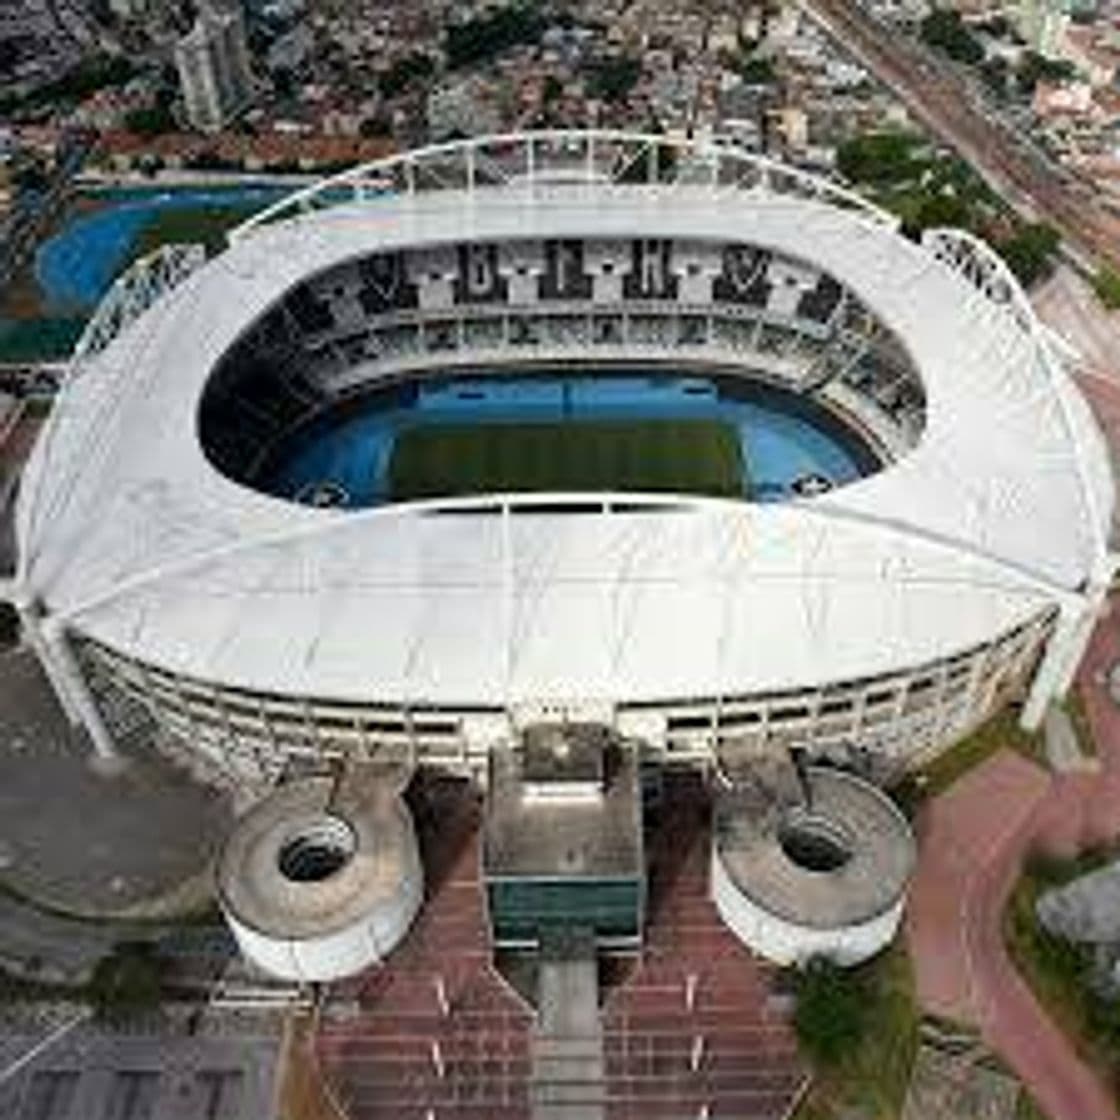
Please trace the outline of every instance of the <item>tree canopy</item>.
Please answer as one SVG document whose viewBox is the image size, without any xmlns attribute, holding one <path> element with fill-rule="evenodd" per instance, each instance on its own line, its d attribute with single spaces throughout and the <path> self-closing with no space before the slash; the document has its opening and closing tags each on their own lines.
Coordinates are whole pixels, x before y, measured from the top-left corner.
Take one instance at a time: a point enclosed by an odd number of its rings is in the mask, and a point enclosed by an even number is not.
<svg viewBox="0 0 1120 1120">
<path fill-rule="evenodd" d="M 918 155 L 922 140 L 914 134 L 898 131 L 872 131 L 857 136 L 841 144 L 837 151 L 836 167 L 849 181 L 876 186 L 887 186 L 911 180 L 921 171 L 923 163 Z"/>
<path fill-rule="evenodd" d="M 641 77 L 641 63 L 639 59 L 627 56 L 601 58 L 591 63 L 586 68 L 587 92 L 590 97 L 612 102 L 623 100 Z"/>
<path fill-rule="evenodd" d="M 1109 310 L 1120 310 L 1120 272 L 1108 265 L 1104 265 L 1096 272 L 1093 282 L 1094 289 L 1102 304 Z"/>
<path fill-rule="evenodd" d="M 96 1019 L 116 1024 L 125 1023 L 157 1008 L 161 997 L 161 964 L 151 945 L 143 942 L 124 942 L 114 947 L 112 951 L 97 964 L 90 982 L 89 991 Z"/>
<path fill-rule="evenodd" d="M 547 22 L 535 3 L 518 3 L 483 14 L 462 23 L 447 26 L 445 43 L 448 65 L 454 69 L 491 58 L 515 45 L 538 42 Z"/>
<path fill-rule="evenodd" d="M 823 958 L 817 958 L 797 972 L 795 983 L 796 1006 L 795 1027 L 799 1043 L 812 1062 L 823 1067 L 833 1067 L 858 1048 L 866 1028 L 865 996 L 857 976 Z"/>
<path fill-rule="evenodd" d="M 1043 223 L 1030 223 L 1019 226 L 1013 234 L 998 245 L 998 250 L 1011 270 L 1025 287 L 1033 284 L 1049 273 L 1053 259 L 1060 245 L 1060 234 L 1053 227 Z"/>
<path fill-rule="evenodd" d="M 435 64 L 430 56 L 422 52 L 413 52 L 397 59 L 388 70 L 379 79 L 379 90 L 385 98 L 395 97 L 416 80 L 428 77 L 434 72 Z"/>
<path fill-rule="evenodd" d="M 1061 82 L 1071 80 L 1076 75 L 1076 68 L 1067 60 L 1049 59 L 1031 50 L 1023 51 L 1017 69 L 1016 80 L 1021 92 L 1026 95 L 1032 94 L 1039 81 Z"/>
<path fill-rule="evenodd" d="M 982 62 L 985 56 L 984 47 L 965 25 L 957 11 L 947 8 L 935 8 L 920 23 L 920 35 L 924 42 L 942 51 L 954 60 L 973 65 Z"/>
<path fill-rule="evenodd" d="M 98 54 L 85 58 L 73 69 L 53 81 L 38 87 L 22 96 L 0 97 L 0 114 L 19 108 L 53 104 L 60 101 L 79 101 L 102 88 L 123 85 L 135 75 L 136 69 L 132 62 L 120 55 Z"/>
</svg>

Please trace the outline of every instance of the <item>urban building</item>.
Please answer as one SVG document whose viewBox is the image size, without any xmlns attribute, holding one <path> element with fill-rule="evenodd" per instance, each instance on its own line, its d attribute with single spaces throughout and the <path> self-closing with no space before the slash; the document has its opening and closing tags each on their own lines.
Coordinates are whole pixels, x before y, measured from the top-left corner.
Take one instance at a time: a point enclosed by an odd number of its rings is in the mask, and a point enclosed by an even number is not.
<svg viewBox="0 0 1120 1120">
<path fill-rule="evenodd" d="M 251 103 L 253 95 L 252 78 L 243 15 L 233 6 L 203 8 L 190 32 L 175 45 L 175 59 L 188 120 L 193 127 L 203 132 L 216 132 Z"/>
</svg>

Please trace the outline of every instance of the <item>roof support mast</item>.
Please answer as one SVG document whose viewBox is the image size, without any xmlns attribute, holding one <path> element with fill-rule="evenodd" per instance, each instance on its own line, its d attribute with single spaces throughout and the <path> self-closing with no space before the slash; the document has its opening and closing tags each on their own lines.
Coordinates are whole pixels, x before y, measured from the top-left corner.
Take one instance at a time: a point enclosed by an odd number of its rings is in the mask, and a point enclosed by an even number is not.
<svg viewBox="0 0 1120 1120">
<path fill-rule="evenodd" d="M 56 616 L 44 616 L 38 602 L 20 594 L 15 603 L 24 637 L 36 655 L 70 724 L 75 727 L 85 727 L 94 748 L 93 765 L 107 774 L 118 773 L 124 763 L 71 645 L 63 622 Z"/>
</svg>

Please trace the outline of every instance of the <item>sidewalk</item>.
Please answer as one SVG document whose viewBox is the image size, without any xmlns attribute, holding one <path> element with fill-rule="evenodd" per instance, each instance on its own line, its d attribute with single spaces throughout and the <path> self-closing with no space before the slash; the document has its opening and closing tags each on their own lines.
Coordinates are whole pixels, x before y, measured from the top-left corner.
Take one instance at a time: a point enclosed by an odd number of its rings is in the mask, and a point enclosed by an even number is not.
<svg viewBox="0 0 1120 1120">
<path fill-rule="evenodd" d="M 1120 711 L 1099 682 L 1101 674 L 1120 657 L 1120 631 L 1115 620 L 1106 619 L 1098 626 L 1078 677 L 1098 751 L 1101 772 L 1052 775 L 1010 751 L 1001 751 L 965 777 L 925 809 L 919 822 L 919 862 L 905 928 L 914 959 L 918 998 L 923 1010 L 977 1026 L 986 1042 L 1011 1066 L 1052 1120 L 1119 1120 L 1108 1091 L 1048 1017 L 1012 964 L 1003 942 L 1002 916 L 1024 860 L 1033 850 L 1068 856 L 1120 836 Z"/>
<path fill-rule="evenodd" d="M 63 716 L 35 660 L 26 650 L 0 651 L 0 967 L 53 980 L 79 980 L 113 942 L 138 926 L 128 919 L 175 917 L 185 900 L 209 898 L 208 866 L 233 817 L 227 799 L 197 784 L 158 755 L 142 734 L 128 748 L 130 767 L 112 780 L 95 774 L 89 764 L 91 747 Z"/>
</svg>

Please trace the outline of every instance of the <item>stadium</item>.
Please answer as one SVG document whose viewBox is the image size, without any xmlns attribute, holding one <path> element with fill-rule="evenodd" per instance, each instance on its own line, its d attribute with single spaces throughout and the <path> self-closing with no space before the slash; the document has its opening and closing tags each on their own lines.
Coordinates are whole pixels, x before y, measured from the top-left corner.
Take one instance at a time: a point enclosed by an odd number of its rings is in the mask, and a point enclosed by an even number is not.
<svg viewBox="0 0 1120 1120">
<path fill-rule="evenodd" d="M 893 217 L 834 183 L 721 144 L 601 131 L 528 133 L 472 139 L 401 154 L 303 188 L 240 226 L 210 261 L 199 246 L 167 246 L 121 275 L 88 325 L 19 487 L 17 575 L 3 588 L 64 709 L 110 771 L 137 730 L 247 805 L 217 859 L 216 893 L 246 959 L 277 978 L 350 983 L 339 1018 L 325 1010 L 316 1049 L 336 1101 L 351 1115 L 559 1116 L 577 1099 L 595 1115 L 784 1115 L 801 1074 L 786 1017 L 771 1009 L 767 965 L 865 961 L 894 938 L 916 856 L 910 825 L 881 789 L 1013 702 L 1030 728 L 1067 689 L 1109 585 L 1113 481 L 1102 437 L 1066 369 L 1064 344 L 1042 327 L 1009 270 L 981 240 L 949 229 L 907 240 Z M 629 960 L 617 983 L 605 957 Z"/>
<path fill-rule="evenodd" d="M 1068 687 L 1111 577 L 1112 471 L 1094 420 L 1014 278 L 988 246 L 961 231 L 929 230 L 918 244 L 902 236 L 893 217 L 836 184 L 723 145 L 610 132 L 542 132 L 473 139 L 401 154 L 300 190 L 241 225 L 213 260 L 195 246 L 168 246 L 122 275 L 90 321 L 19 489 L 17 575 L 6 590 L 65 710 L 109 768 L 137 726 L 208 778 L 258 799 L 227 841 L 218 870 L 218 895 L 245 954 L 268 972 L 301 980 L 334 980 L 386 960 L 433 905 L 431 837 L 416 839 L 416 784 L 432 773 L 467 783 L 482 815 L 473 830 L 487 951 L 638 951 L 657 918 L 646 873 L 649 821 L 667 783 L 701 774 L 713 818 L 703 878 L 722 930 L 780 965 L 822 954 L 849 965 L 876 953 L 895 934 L 915 853 L 908 825 L 877 787 L 936 754 L 1012 701 L 1030 728 Z"/>
<path fill-rule="evenodd" d="M 990 251 L 963 233 L 931 231 L 920 246 L 901 237 L 894 219 L 837 186 L 728 148 L 607 133 L 540 134 L 478 140 L 408 153 L 305 189 L 248 222 L 205 268 L 197 250 L 167 250 L 119 280 L 81 342 L 67 387 L 21 487 L 17 596 L 69 705 L 103 749 L 112 751 L 113 720 L 132 701 L 228 772 L 272 779 L 295 757 L 370 757 L 391 746 L 438 765 L 482 771 L 492 744 L 541 719 L 597 722 L 641 739 L 670 760 L 705 762 L 725 742 L 804 747 L 820 758 L 854 745 L 905 762 L 939 750 L 1009 698 L 1025 696 L 1028 723 L 1065 687 L 1108 575 L 1106 539 L 1113 497 L 1108 462 L 1094 422 L 1012 277 Z"/>
</svg>

